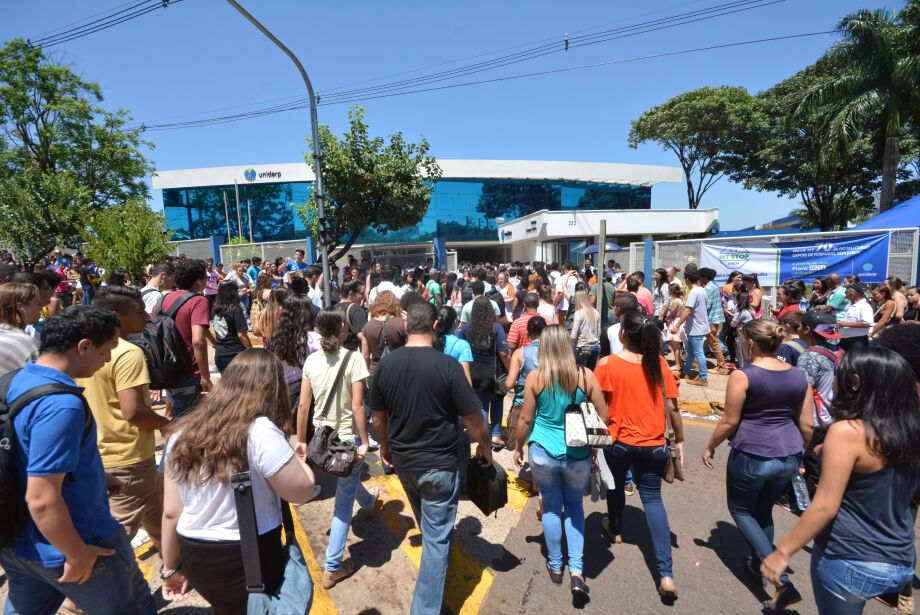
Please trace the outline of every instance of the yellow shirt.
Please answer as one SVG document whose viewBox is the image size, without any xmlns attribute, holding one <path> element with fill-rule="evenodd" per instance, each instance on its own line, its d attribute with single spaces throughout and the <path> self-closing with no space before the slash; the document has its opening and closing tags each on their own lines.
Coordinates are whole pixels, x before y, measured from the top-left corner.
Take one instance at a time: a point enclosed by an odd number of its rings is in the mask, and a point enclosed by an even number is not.
<svg viewBox="0 0 920 615">
<path fill-rule="evenodd" d="M 97 440 L 104 468 L 110 468 L 126 466 L 153 458 L 155 453 L 154 431 L 138 429 L 126 421 L 121 411 L 117 392 L 143 385 L 143 399 L 149 403 L 149 376 L 143 352 L 139 347 L 121 338 L 118 344 L 111 354 L 111 359 L 90 378 L 76 379 L 76 385 L 86 388 L 84 393 L 97 424 Z"/>
</svg>

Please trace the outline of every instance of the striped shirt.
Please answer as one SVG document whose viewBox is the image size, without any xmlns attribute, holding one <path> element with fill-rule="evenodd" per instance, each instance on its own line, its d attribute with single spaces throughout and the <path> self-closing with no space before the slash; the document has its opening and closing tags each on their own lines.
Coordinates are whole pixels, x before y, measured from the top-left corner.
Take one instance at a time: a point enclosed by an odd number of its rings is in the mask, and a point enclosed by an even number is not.
<svg viewBox="0 0 920 615">
<path fill-rule="evenodd" d="M 25 367 L 28 361 L 37 359 L 39 354 L 39 344 L 34 338 L 23 331 L 4 323 L 0 323 L 0 376 L 12 371 Z"/>
</svg>

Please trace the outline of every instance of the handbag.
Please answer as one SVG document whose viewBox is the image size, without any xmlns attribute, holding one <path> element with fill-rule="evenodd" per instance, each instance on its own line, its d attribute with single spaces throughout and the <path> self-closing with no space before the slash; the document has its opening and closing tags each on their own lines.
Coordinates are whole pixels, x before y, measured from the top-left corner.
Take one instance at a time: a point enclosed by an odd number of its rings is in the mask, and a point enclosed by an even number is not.
<svg viewBox="0 0 920 615">
<path fill-rule="evenodd" d="M 664 435 L 668 450 L 668 455 L 665 465 L 662 477 L 667 483 L 672 483 L 676 480 L 684 481 L 683 469 L 680 464 L 680 455 L 666 402 L 667 398 L 664 382 L 664 378 L 669 376 L 663 373 L 661 385 L 662 393 L 663 405 L 666 421 L 666 429 Z"/>
<path fill-rule="evenodd" d="M 262 576 L 261 559 L 250 472 L 247 463 L 239 472 L 232 475 L 231 480 L 237 513 L 244 572 L 248 594 L 247 615 L 305 615 L 311 609 L 313 596 L 313 582 L 302 551 L 296 540 L 290 505 L 281 499 L 282 522 L 285 536 L 285 544 L 282 551 L 283 565 L 283 579 L 273 594 L 267 594 Z"/>
<path fill-rule="evenodd" d="M 356 448 L 352 442 L 343 442 L 339 439 L 337 431 L 330 426 L 324 425 L 315 432 L 309 443 L 307 451 L 307 459 L 313 467 L 322 472 L 338 477 L 349 477 L 354 469 Z M 333 399 L 338 397 L 340 386 L 345 369 L 349 362 L 353 352 L 348 350 L 343 358 L 321 412 L 317 417 L 321 419 L 326 417 L 331 407 Z"/>
<path fill-rule="evenodd" d="M 508 500 L 507 491 L 507 474 L 503 467 L 494 460 L 490 466 L 484 467 L 480 466 L 478 458 L 473 457 L 469 459 L 467 467 L 467 494 L 469 498 L 480 510 L 483 514 L 487 516 L 505 506 Z"/>
<path fill-rule="evenodd" d="M 593 404 L 587 398 L 587 388 L 585 368 L 580 368 L 584 383 L 585 399 L 580 403 L 575 402 L 578 389 L 577 384 L 572 396 L 571 401 L 565 410 L 565 440 L 567 446 L 578 448 L 604 448 L 613 444 L 613 440 L 604 422 L 600 418 Z"/>
<path fill-rule="evenodd" d="M 494 351 L 493 356 L 493 381 L 489 391 L 502 399 L 509 392 L 505 382 L 507 378 L 507 373 L 499 372 L 499 364 L 497 348 L 497 339 L 493 339 L 493 347 Z"/>
</svg>

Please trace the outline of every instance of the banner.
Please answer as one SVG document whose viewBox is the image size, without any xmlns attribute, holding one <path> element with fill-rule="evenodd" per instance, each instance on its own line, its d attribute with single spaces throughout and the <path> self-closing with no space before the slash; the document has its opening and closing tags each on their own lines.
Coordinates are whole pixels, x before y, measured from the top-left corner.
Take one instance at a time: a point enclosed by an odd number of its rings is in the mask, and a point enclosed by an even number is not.
<svg viewBox="0 0 920 615">
<path fill-rule="evenodd" d="M 762 286 L 776 286 L 778 263 L 778 256 L 776 247 L 771 244 L 765 243 L 737 245 L 722 245 L 707 243 L 702 243 L 700 266 L 714 269 L 716 273 L 715 283 L 721 286 L 725 284 L 730 273 L 734 271 L 739 271 L 744 274 L 755 273 Z"/>
<path fill-rule="evenodd" d="M 809 283 L 816 277 L 824 277 L 832 273 L 836 273 L 843 277 L 850 275 L 857 275 L 863 283 L 870 284 L 883 283 L 887 276 L 890 234 L 884 233 L 827 241 L 822 243 L 812 242 L 780 243 L 779 276 L 780 281 L 795 278 Z"/>
<path fill-rule="evenodd" d="M 801 279 L 808 283 L 816 277 L 824 277 L 834 272 L 843 277 L 856 274 L 865 284 L 883 283 L 888 274 L 887 269 L 890 236 L 887 232 L 877 234 L 847 237 L 840 239 L 772 244 L 761 243 L 733 245 L 702 243 L 700 267 L 709 267 L 716 271 L 716 284 L 725 284 L 731 271 L 739 271 L 744 274 L 756 273 L 762 286 L 775 286 L 788 279 Z"/>
</svg>

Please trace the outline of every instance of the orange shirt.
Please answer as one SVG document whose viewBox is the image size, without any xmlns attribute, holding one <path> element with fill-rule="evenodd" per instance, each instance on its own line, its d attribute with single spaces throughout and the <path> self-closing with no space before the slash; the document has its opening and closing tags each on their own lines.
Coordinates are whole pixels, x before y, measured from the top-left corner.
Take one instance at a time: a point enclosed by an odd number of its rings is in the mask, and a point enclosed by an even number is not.
<svg viewBox="0 0 920 615">
<path fill-rule="evenodd" d="M 594 372 L 607 400 L 609 414 L 612 421 L 608 428 L 614 440 L 634 446 L 657 446 L 665 443 L 664 433 L 666 426 L 662 396 L 660 386 L 649 387 L 642 365 L 629 362 L 615 355 L 610 355 L 605 365 L 598 366 Z M 664 358 L 660 358 L 666 393 L 669 398 L 677 398 L 679 394 L 677 385 Z"/>
</svg>

